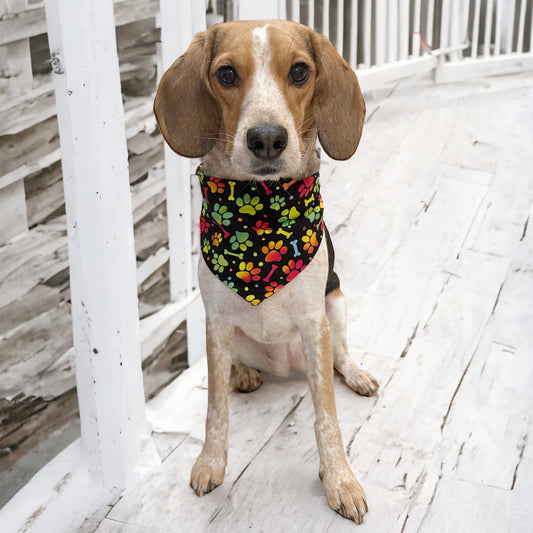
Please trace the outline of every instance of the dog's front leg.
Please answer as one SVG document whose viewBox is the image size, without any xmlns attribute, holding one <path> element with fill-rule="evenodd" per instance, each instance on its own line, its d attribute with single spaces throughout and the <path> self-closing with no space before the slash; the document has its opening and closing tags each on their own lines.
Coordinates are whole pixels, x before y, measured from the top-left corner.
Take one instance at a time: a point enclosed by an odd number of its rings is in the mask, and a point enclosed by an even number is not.
<svg viewBox="0 0 533 533">
<path fill-rule="evenodd" d="M 208 366 L 208 403 L 205 440 L 203 448 L 192 470 L 190 484 L 197 495 L 201 496 L 210 492 L 223 482 L 227 460 L 228 422 L 229 414 L 228 401 L 232 356 L 234 348 L 234 327 L 217 320 L 211 320 L 207 319 L 207 341 L 206 345 Z"/>
<path fill-rule="evenodd" d="M 362 523 L 364 515 L 368 510 L 363 489 L 353 474 L 347 461 L 343 446 L 337 418 L 334 391 L 334 375 L 330 332 L 328 320 L 324 317 L 322 323 L 308 323 L 300 328 L 306 360 L 306 369 L 316 415 L 315 431 L 320 460 L 319 474 L 325 490 L 329 506 L 344 517 L 352 519 L 358 524 Z"/>
</svg>

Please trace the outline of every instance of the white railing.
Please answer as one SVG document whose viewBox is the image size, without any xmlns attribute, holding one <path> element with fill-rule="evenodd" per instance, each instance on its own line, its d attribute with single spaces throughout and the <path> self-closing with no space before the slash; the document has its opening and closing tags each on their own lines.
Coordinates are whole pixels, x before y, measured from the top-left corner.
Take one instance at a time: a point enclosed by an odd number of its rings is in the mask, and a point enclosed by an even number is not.
<svg viewBox="0 0 533 533">
<path fill-rule="evenodd" d="M 45 0 L 59 119 L 69 239 L 72 302 L 82 440 L 86 455 L 79 455 L 79 446 L 63 452 L 61 468 L 49 468 L 50 473 L 76 470 L 83 460 L 99 485 L 124 488 L 134 481 L 138 470 L 157 462 L 146 419 L 142 381 L 140 345 L 148 349 L 188 318 L 189 362 L 194 362 L 204 355 L 203 313 L 197 290 L 194 237 L 196 223 L 192 221 L 191 161 L 181 158 L 165 147 L 171 302 L 139 327 L 136 296 L 135 261 L 127 169 L 127 159 L 112 7 L 112 0 Z M 444 81 L 531 68 L 533 57 L 532 14 L 525 0 L 361 0 L 329 2 L 320 0 L 259 2 L 255 0 L 234 0 L 228 18 L 289 18 L 306 24 L 329 36 L 335 46 L 357 72 L 364 92 L 409 75 L 435 70 L 437 80 Z M 195 33 L 206 27 L 204 3 L 193 0 L 160 0 L 159 22 L 162 34 L 160 74 L 185 50 Z M 31 507 L 18 509 L 18 513 L 32 515 Z M 85 478 L 81 477 L 75 490 L 82 490 Z M 17 505 L 29 499 L 20 496 Z M 8 516 L 17 514 L 10 506 Z"/>
<path fill-rule="evenodd" d="M 508 74 L 533 68 L 533 7 L 525 0 L 471 0 L 464 2 L 457 0 L 443 0 L 441 32 L 442 38 L 446 40 L 445 44 L 457 49 L 462 48 L 463 52 L 448 53 L 447 61 L 440 62 L 436 72 L 436 82 L 448 82 L 498 74 Z"/>
</svg>

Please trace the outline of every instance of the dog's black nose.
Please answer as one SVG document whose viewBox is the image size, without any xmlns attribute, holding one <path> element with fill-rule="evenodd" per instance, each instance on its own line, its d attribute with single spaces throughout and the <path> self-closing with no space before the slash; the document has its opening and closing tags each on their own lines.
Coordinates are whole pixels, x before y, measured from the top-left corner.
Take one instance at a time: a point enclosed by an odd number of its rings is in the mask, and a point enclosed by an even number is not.
<svg viewBox="0 0 533 533">
<path fill-rule="evenodd" d="M 288 139 L 288 134 L 286 129 L 279 125 L 269 124 L 262 125 L 250 128 L 247 132 L 247 145 L 249 149 L 254 155 L 260 159 L 272 160 L 278 157 L 283 152 L 287 145 Z"/>
</svg>

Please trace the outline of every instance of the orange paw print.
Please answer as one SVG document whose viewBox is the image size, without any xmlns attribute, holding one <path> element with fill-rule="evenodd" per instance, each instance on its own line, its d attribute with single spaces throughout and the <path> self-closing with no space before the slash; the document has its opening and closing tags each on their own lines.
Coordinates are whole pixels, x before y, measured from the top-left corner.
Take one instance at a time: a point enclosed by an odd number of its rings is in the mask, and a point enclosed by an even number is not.
<svg viewBox="0 0 533 533">
<path fill-rule="evenodd" d="M 225 184 L 219 179 L 221 178 L 212 178 L 214 179 L 207 181 L 207 185 L 210 189 L 212 193 L 217 193 L 215 192 L 221 193 L 225 190 L 224 189 Z"/>
<path fill-rule="evenodd" d="M 265 262 L 277 262 L 281 260 L 283 255 L 287 252 L 287 247 L 283 245 L 283 240 L 276 241 L 278 242 L 270 241 L 267 246 L 263 246 L 262 251 L 265 255 Z"/>
<path fill-rule="evenodd" d="M 261 300 L 260 300 L 255 297 L 256 296 L 251 294 L 251 295 L 246 296 L 246 300 L 252 304 L 254 306 L 259 304 L 260 302 L 261 304 Z"/>
<path fill-rule="evenodd" d="M 253 228 L 257 233 L 259 235 L 272 233 L 273 230 L 269 226 L 268 222 L 263 222 L 259 220 L 258 220 Z"/>
<path fill-rule="evenodd" d="M 271 281 L 269 285 L 266 287 L 266 291 L 265 298 L 267 298 L 271 296 L 280 290 L 284 286 L 283 284 L 279 284 L 275 281 Z"/>
<path fill-rule="evenodd" d="M 247 262 L 242 261 L 239 266 L 239 270 L 235 275 L 247 283 L 251 281 L 257 281 L 260 279 L 260 275 L 261 269 L 259 268 L 254 268 L 253 262 Z"/>
<path fill-rule="evenodd" d="M 305 236 L 301 237 L 304 243 L 304 250 L 307 250 L 310 255 L 319 244 L 318 239 L 317 241 L 316 233 L 312 229 L 308 229 Z"/>
</svg>

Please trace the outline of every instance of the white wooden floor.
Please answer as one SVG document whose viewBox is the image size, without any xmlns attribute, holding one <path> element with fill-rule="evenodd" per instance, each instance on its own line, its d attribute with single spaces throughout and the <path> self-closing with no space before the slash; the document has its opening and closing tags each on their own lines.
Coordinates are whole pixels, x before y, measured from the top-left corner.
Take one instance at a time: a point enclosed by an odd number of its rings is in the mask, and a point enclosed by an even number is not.
<svg viewBox="0 0 533 533">
<path fill-rule="evenodd" d="M 199 499 L 188 486 L 190 470 L 202 444 L 206 406 L 205 361 L 194 366 L 149 404 L 162 464 L 129 491 L 86 516 L 81 531 L 114 532 L 291 532 L 295 531 L 424 532 L 530 532 L 533 519 L 533 439 L 529 438 L 533 417 L 533 219 L 533 154 L 533 77 L 532 73 L 436 87 L 428 80 L 405 83 L 368 99 L 368 119 L 360 146 L 354 160 L 344 163 L 325 161 L 322 170 L 327 221 L 336 246 L 337 268 L 349 307 L 349 341 L 352 357 L 381 381 L 377 398 L 358 397 L 337 378 L 336 394 L 338 415 L 349 462 L 367 492 L 369 511 L 362 526 L 355 526 L 329 509 L 318 476 L 318 459 L 313 429 L 314 413 L 306 381 L 298 375 L 286 380 L 265 376 L 264 386 L 252 394 L 232 393 L 229 457 L 225 483 L 211 494 Z M 29 529 L 39 531 L 39 516 L 26 523 Z"/>
</svg>

